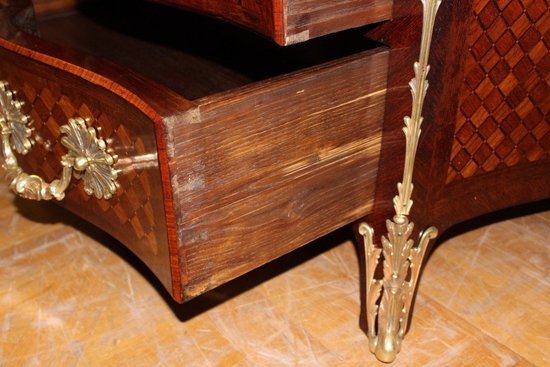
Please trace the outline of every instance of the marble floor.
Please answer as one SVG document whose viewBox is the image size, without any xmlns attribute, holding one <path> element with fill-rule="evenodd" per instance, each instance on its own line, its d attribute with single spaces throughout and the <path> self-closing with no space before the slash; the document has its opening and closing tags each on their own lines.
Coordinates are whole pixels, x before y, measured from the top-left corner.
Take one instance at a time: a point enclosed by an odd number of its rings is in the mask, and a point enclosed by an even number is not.
<svg viewBox="0 0 550 367">
<path fill-rule="evenodd" d="M 357 257 L 347 229 L 339 231 L 182 306 L 175 305 L 143 266 L 113 239 L 51 204 L 29 202 L 13 198 L 4 185 L 0 188 L 0 366 L 332 366 L 381 366 L 368 351 L 366 339 L 358 324 L 360 306 Z M 421 280 L 411 328 L 395 366 L 550 366 L 550 201 L 513 212 L 516 217 L 488 218 L 481 224 L 467 226 L 441 243 L 432 255 Z"/>
</svg>

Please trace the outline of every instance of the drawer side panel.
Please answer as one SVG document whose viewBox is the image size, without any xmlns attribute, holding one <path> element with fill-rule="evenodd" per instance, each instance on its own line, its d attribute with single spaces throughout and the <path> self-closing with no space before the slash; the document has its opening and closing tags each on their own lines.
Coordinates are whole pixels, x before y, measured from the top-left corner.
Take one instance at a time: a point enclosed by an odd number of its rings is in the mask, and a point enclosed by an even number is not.
<svg viewBox="0 0 550 367">
<path fill-rule="evenodd" d="M 389 0 L 346 0 L 342 1 L 326 0 L 284 0 L 285 4 L 285 44 L 292 44 L 309 40 L 324 35 L 348 29 L 391 19 L 393 2 Z"/>
<path fill-rule="evenodd" d="M 240 275 L 361 217 L 372 208 L 380 147 L 387 74 L 387 51 L 366 53 L 334 64 L 251 86 L 236 92 L 203 100 L 198 108 L 173 120 L 173 135 L 174 155 L 171 166 L 178 231 L 180 257 L 186 260 L 185 268 L 189 283 L 184 289 L 184 298 L 190 298 Z"/>
</svg>

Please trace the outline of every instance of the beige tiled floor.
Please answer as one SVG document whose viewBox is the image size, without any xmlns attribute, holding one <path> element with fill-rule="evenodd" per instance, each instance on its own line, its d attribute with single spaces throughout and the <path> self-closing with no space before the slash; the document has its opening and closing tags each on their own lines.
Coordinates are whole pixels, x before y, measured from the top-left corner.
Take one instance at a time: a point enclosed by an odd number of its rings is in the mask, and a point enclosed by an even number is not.
<svg viewBox="0 0 550 367">
<path fill-rule="evenodd" d="M 0 187 L 0 366 L 374 366 L 380 364 L 369 354 L 365 336 L 358 325 L 359 303 L 358 263 L 354 247 L 345 229 L 182 306 L 173 305 L 146 270 L 114 240 L 51 204 L 14 200 L 4 186 Z M 550 287 L 550 208 L 547 202 L 538 213 L 498 222 L 469 231 L 444 241 L 432 255 L 422 278 L 411 330 L 394 365 L 403 366 L 550 366 Z"/>
</svg>

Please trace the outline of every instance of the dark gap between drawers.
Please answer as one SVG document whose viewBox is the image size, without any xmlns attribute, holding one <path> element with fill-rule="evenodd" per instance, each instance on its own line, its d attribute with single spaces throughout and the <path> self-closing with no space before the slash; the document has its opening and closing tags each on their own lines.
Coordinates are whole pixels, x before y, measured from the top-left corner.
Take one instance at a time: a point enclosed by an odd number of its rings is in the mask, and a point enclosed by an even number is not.
<svg viewBox="0 0 550 367">
<path fill-rule="evenodd" d="M 281 47 L 262 37 L 219 20 L 158 4 L 135 0 L 131 1 L 89 1 L 80 5 L 77 12 L 62 13 L 38 19 L 40 33 L 42 38 L 113 62 L 132 69 L 164 85 L 185 97 L 192 100 L 312 66 L 336 59 L 379 46 L 379 44 L 364 37 L 367 27 L 341 32 L 292 46 Z"/>
</svg>

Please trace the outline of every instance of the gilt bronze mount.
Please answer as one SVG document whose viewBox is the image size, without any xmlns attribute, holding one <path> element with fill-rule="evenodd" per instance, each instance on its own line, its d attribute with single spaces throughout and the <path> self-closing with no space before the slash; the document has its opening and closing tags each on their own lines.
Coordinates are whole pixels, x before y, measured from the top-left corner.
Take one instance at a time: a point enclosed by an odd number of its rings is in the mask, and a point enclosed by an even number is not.
<svg viewBox="0 0 550 367">
<path fill-rule="evenodd" d="M 414 226 L 408 219 L 413 202 L 411 198 L 413 189 L 412 179 L 417 149 L 423 120 L 422 111 L 428 87 L 427 76 L 430 68 L 428 62 L 432 36 L 436 15 L 442 0 L 421 0 L 423 7 L 423 22 L 419 61 L 414 64 L 415 77 L 409 82 L 412 98 L 412 115 L 404 117 L 404 133 L 406 141 L 405 161 L 402 181 L 397 184 L 398 193 L 393 200 L 395 214 L 392 220 L 386 220 L 387 236 L 381 236 L 382 247 L 377 247 L 373 242 L 374 230 L 366 223 L 360 223 L 358 232 L 363 236 L 366 261 L 365 275 L 366 279 L 366 298 L 367 334 L 369 341 L 369 347 L 379 360 L 386 362 L 392 362 L 400 350 L 402 341 L 406 332 L 413 298 L 421 266 L 429 241 L 437 236 L 437 228 L 429 227 L 420 234 L 419 243 L 415 247 L 414 240 L 410 239 Z M 382 261 L 383 279 L 376 278 L 376 269 Z"/>
<path fill-rule="evenodd" d="M 119 173 L 113 167 L 116 158 L 108 153 L 105 140 L 97 137 L 97 130 L 93 127 L 88 127 L 85 119 L 78 117 L 69 119 L 67 124 L 59 127 L 62 134 L 61 143 L 69 152 L 60 159 L 63 169 L 61 178 L 48 183 L 42 178 L 36 175 L 26 173 L 19 165 L 15 153 L 22 155 L 28 154 L 33 145 L 31 123 L 31 118 L 22 112 L 23 102 L 17 101 L 15 93 L 9 89 L 7 81 L 0 81 L 0 124 L 2 139 L 2 150 L 4 161 L 5 176 L 10 188 L 21 197 L 34 200 L 62 200 L 73 176 L 77 179 L 82 179 L 84 183 L 84 191 L 89 195 L 99 199 L 110 199 L 117 190 L 116 180 Z"/>
</svg>

